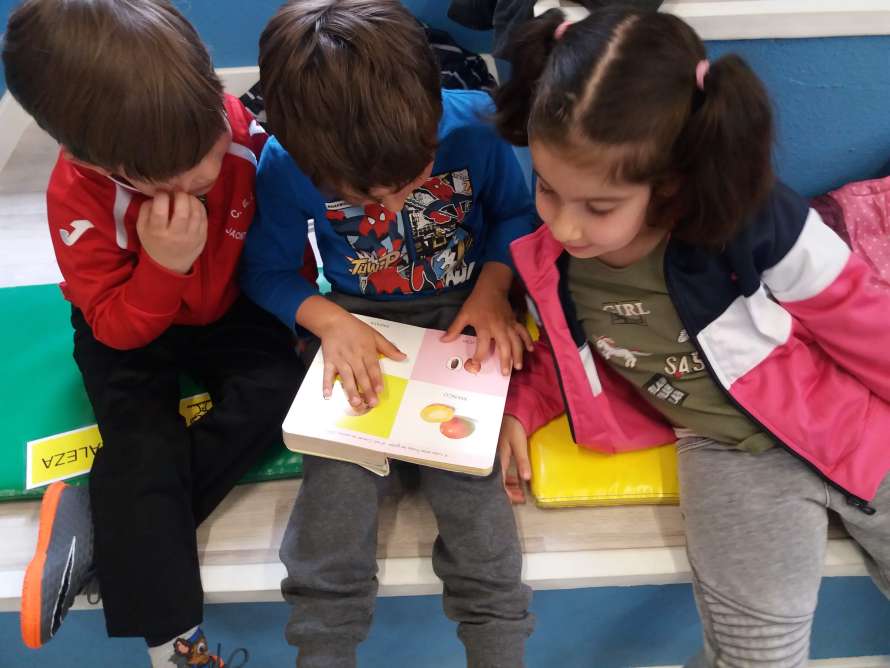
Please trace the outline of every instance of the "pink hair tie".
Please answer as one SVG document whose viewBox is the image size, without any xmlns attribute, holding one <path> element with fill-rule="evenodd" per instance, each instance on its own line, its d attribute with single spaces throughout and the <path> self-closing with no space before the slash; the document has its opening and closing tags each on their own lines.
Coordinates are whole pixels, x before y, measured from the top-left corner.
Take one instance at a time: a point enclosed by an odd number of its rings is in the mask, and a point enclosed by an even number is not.
<svg viewBox="0 0 890 668">
<path fill-rule="evenodd" d="M 705 88 L 705 80 L 709 72 L 711 63 L 707 60 L 700 60 L 696 67 L 696 80 L 698 89 L 704 92 Z"/>
<path fill-rule="evenodd" d="M 559 24 L 556 28 L 554 32 L 554 37 L 557 41 L 562 39 L 569 26 L 572 25 L 572 21 L 566 20 Z"/>
</svg>

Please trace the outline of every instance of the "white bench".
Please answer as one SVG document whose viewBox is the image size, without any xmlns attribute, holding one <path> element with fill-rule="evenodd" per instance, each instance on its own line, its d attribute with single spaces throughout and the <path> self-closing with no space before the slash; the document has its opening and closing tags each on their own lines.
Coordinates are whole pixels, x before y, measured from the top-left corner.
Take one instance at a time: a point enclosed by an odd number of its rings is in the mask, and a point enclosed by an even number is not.
<svg viewBox="0 0 890 668">
<path fill-rule="evenodd" d="M 604 586 L 652 585 L 690 581 L 690 568 L 685 556 L 682 520 L 677 506 L 642 506 L 543 510 L 529 504 L 515 508 L 525 556 L 523 577 L 534 589 L 559 589 Z M 297 479 L 238 486 L 198 531 L 204 588 L 209 603 L 280 601 L 279 585 L 285 571 L 278 559 L 278 549 L 299 484 Z M 379 537 L 380 595 L 426 595 L 441 591 L 441 585 L 432 569 L 430 557 L 436 532 L 432 511 L 421 497 L 413 494 L 387 501 L 381 510 Z M 39 502 L 0 503 L 0 611 L 18 610 L 23 572 L 36 546 Z M 867 574 L 858 548 L 838 530 L 832 531 L 825 563 L 825 576 L 859 576 Z"/>
</svg>

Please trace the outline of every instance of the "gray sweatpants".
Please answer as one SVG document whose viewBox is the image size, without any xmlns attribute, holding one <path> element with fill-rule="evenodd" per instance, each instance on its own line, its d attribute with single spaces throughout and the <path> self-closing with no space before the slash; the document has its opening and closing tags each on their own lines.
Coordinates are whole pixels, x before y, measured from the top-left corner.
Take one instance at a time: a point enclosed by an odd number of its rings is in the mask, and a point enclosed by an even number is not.
<svg viewBox="0 0 890 668">
<path fill-rule="evenodd" d="M 466 647 L 468 666 L 475 668 L 515 668 L 523 666 L 524 645 L 535 624 L 528 610 L 532 591 L 521 581 L 522 556 L 513 512 L 502 486 L 499 466 L 485 478 L 394 462 L 389 476 L 381 477 L 353 464 L 309 456 L 304 458 L 303 482 L 287 527 L 279 554 L 289 574 L 282 582 L 283 597 L 294 607 L 285 632 L 289 643 L 299 648 L 298 668 L 344 668 L 356 666 L 356 647 L 368 635 L 378 586 L 376 557 L 379 502 L 387 494 L 399 488 L 398 476 L 406 472 L 419 478 L 419 486 L 435 513 L 439 531 L 432 555 L 435 573 L 444 581 L 444 609 L 447 616 L 458 623 L 458 635 Z M 349 311 L 442 330 L 450 325 L 468 293 L 458 292 L 404 302 L 379 302 L 336 294 L 331 298 Z"/>
<path fill-rule="evenodd" d="M 890 599 L 890 477 L 886 478 L 871 504 L 878 512 L 870 516 L 847 504 L 844 494 L 825 483 L 812 469 L 779 446 L 755 456 L 703 438 L 687 438 L 678 443 L 681 502 L 687 538 L 687 552 L 693 571 L 693 588 L 704 631 L 704 651 L 687 665 L 691 668 L 792 668 L 806 665 L 809 656 L 810 634 L 824 564 L 829 509 L 835 511 L 852 537 L 863 550 L 869 572 L 880 590 Z"/>
</svg>

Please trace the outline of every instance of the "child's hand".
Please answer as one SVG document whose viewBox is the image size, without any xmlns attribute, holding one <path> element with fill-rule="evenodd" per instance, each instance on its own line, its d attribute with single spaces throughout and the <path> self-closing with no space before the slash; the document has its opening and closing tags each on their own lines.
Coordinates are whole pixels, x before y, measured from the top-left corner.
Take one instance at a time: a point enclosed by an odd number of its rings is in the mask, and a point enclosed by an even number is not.
<svg viewBox="0 0 890 668">
<path fill-rule="evenodd" d="M 466 326 L 474 327 L 477 339 L 477 346 L 473 358 L 479 365 L 490 356 L 492 341 L 500 360 L 503 375 L 509 375 L 511 368 L 522 369 L 523 348 L 533 351 L 532 340 L 526 328 L 517 321 L 507 297 L 512 277 L 512 269 L 500 263 L 490 262 L 485 265 L 476 285 L 442 340 L 448 342 L 456 340 Z"/>
<path fill-rule="evenodd" d="M 330 398 L 335 380 L 338 374 L 351 406 L 358 407 L 364 405 L 372 408 L 378 404 L 378 394 L 384 391 L 383 378 L 380 368 L 378 354 L 382 354 L 395 361 L 402 361 L 407 357 L 376 330 L 342 309 L 330 304 L 340 311 L 313 332 L 320 337 L 324 363 L 323 393 L 325 398 Z"/>
<path fill-rule="evenodd" d="M 207 213 L 203 204 L 196 198 L 190 194 L 179 192 L 172 196 L 172 215 L 171 211 L 171 195 L 163 191 L 141 205 L 136 224 L 137 234 L 144 249 L 155 262 L 171 271 L 186 275 L 205 247 L 207 234 Z"/>
<path fill-rule="evenodd" d="M 514 416 L 504 415 L 499 439 L 498 452 L 502 472 L 504 488 L 511 502 L 515 504 L 521 504 L 525 502 L 525 495 L 522 482 L 531 480 L 531 471 L 528 454 L 528 439 L 524 427 Z M 509 471 L 511 467 L 511 460 L 515 462 L 515 467 L 518 475 Z"/>
</svg>

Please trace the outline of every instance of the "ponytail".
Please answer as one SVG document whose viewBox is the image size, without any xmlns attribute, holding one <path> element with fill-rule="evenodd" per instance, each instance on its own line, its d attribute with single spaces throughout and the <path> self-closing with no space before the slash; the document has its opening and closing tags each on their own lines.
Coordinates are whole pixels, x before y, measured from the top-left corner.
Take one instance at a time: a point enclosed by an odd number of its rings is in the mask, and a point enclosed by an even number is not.
<svg viewBox="0 0 890 668">
<path fill-rule="evenodd" d="M 513 145 L 528 146 L 528 121 L 538 84 L 557 41 L 556 30 L 564 20 L 564 14 L 559 9 L 551 9 L 539 17 L 533 19 L 516 29 L 505 47 L 496 55 L 510 62 L 512 68 L 509 80 L 497 88 L 493 94 L 497 110 L 494 116 L 494 122 L 501 136 Z"/>
<path fill-rule="evenodd" d="M 711 65 L 686 124 L 674 145 L 673 167 L 681 181 L 678 195 L 684 216 L 674 231 L 675 236 L 698 245 L 719 246 L 730 240 L 767 197 L 774 183 L 771 151 L 774 132 L 771 105 L 764 86 L 747 64 L 737 55 L 727 55 Z"/>
</svg>

